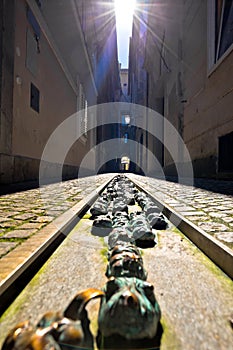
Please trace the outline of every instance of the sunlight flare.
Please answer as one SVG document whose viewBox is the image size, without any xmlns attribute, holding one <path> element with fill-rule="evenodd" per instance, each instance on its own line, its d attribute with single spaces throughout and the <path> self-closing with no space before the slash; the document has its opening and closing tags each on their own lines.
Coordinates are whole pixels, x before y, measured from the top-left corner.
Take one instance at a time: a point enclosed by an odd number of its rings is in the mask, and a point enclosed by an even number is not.
<svg viewBox="0 0 233 350">
<path fill-rule="evenodd" d="M 130 38 L 132 34 L 132 29 L 133 17 L 136 4 L 136 0 L 115 0 L 114 3 L 115 8 L 116 24 L 117 33 L 118 51 L 119 62 L 122 63 L 122 67 L 126 68 L 128 65 L 129 37 Z"/>
<path fill-rule="evenodd" d="M 115 0 L 115 7 L 116 17 L 116 21 L 121 23 L 122 25 L 127 24 L 132 24 L 132 19 L 136 3 L 136 0 Z"/>
</svg>

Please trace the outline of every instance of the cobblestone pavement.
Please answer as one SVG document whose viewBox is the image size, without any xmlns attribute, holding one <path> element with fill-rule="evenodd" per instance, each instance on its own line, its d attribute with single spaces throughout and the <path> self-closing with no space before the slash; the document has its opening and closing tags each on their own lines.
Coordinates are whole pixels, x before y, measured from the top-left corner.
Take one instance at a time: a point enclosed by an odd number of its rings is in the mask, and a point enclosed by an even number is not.
<svg viewBox="0 0 233 350">
<path fill-rule="evenodd" d="M 231 320 L 233 313 L 233 285 L 229 278 L 224 274 L 176 229 L 173 225 L 169 225 L 169 230 L 158 230 L 158 243 L 155 247 L 143 250 L 143 263 L 148 275 L 147 281 L 153 285 L 155 294 L 161 309 L 163 333 L 160 350 L 232 350 L 232 333 Z M 36 324 L 43 314 L 49 310 L 60 311 L 64 310 L 77 292 L 89 288 L 102 288 L 107 280 L 105 274 L 107 263 L 107 247 L 104 243 L 106 238 L 97 236 L 92 230 L 93 220 L 89 220 L 88 214 L 77 225 L 48 260 L 43 267 L 24 289 L 7 310 L 0 319 L 1 328 L 0 337 L 0 348 L 8 332 L 17 324 L 25 320 L 30 320 L 31 323 Z M 99 307 L 99 300 L 88 303 L 88 313 L 91 323 L 93 334 L 97 334 L 97 319 Z"/>
<path fill-rule="evenodd" d="M 81 200 L 110 178 L 112 175 L 108 174 L 72 180 L 56 184 L 51 184 L 42 188 L 40 188 L 4 195 L 0 197 L 0 258 L 4 257 L 8 253 L 21 244 L 25 243 L 29 237 L 37 234 L 39 230 L 51 222 L 57 217 Z"/>
<path fill-rule="evenodd" d="M 112 176 L 112 174 L 106 174 L 79 179 L 72 180 L 57 184 L 52 184 L 40 189 L 35 189 L 4 195 L 0 197 L 0 259 L 17 246 L 26 242 L 28 238 L 38 233 L 41 228 L 45 226 L 86 196 Z M 192 187 L 173 182 L 130 174 L 129 177 L 137 179 L 159 198 L 171 207 L 191 221 L 232 249 L 233 247 L 233 196 L 226 193 L 233 193 L 233 182 L 199 180 L 196 182 L 199 187 Z M 204 187 L 208 188 L 208 190 L 202 188 Z"/>
<path fill-rule="evenodd" d="M 169 181 L 130 174 L 130 178 L 138 180 L 145 185 L 147 189 L 159 199 L 172 208 L 177 212 L 217 239 L 230 248 L 233 249 L 233 181 L 228 181 L 200 180 L 202 179 L 195 180 L 196 187 L 189 186 Z"/>
</svg>

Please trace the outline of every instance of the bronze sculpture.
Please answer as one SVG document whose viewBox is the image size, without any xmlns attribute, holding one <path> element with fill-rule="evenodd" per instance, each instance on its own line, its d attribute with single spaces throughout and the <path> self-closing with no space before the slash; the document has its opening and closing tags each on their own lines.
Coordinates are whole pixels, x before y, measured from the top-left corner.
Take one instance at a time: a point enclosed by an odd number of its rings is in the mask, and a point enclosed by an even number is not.
<svg viewBox="0 0 233 350">
<path fill-rule="evenodd" d="M 89 301 L 95 298 L 100 298 L 104 296 L 104 292 L 97 289 L 92 288 L 79 292 L 69 304 L 63 313 L 61 312 L 47 312 L 39 321 L 35 327 L 28 320 L 17 325 L 10 331 L 5 340 L 2 347 L 2 350 L 65 350 L 70 350 L 79 348 L 88 349 L 93 349 L 94 345 L 94 339 L 90 329 L 90 323 L 85 306 Z"/>
<path fill-rule="evenodd" d="M 107 268 L 105 273 L 108 278 L 113 276 L 114 277 L 136 277 L 145 281 L 147 277 L 147 273 L 144 268 L 141 254 L 139 250 L 135 251 L 134 246 L 126 245 L 121 245 L 123 246 L 118 246 L 109 253 L 108 263 Z"/>
<path fill-rule="evenodd" d="M 92 288 L 79 292 L 68 305 L 64 312 L 47 312 L 34 327 L 27 321 L 18 325 L 9 333 L 4 342 L 1 350 L 64 350 L 80 348 L 85 349 L 94 349 L 94 338 L 90 329 L 90 322 L 86 308 L 87 303 L 94 298 L 101 298 L 98 320 L 98 334 L 96 340 L 99 349 L 158 349 L 160 343 L 162 328 L 160 323 L 161 313 L 159 305 L 155 297 L 153 286 L 146 281 L 147 273 L 144 267 L 141 252 L 138 247 L 143 248 L 153 247 L 157 242 L 156 233 L 152 228 L 163 229 L 167 228 L 167 222 L 158 207 L 143 193 L 138 192 L 137 188 L 124 176 L 120 175 L 115 177 L 91 208 L 93 223 L 91 233 L 102 237 L 108 235 L 108 263 L 105 274 L 108 280 L 102 290 Z M 130 210 L 136 201 L 141 208 L 141 211 Z"/>
<path fill-rule="evenodd" d="M 117 278 L 110 278 L 104 288 L 105 296 L 103 297 L 99 311 L 98 320 L 99 331 L 97 339 L 97 344 L 100 349 L 114 348 L 115 349 L 131 347 L 133 342 L 135 350 L 137 348 L 136 344 L 141 347 L 141 341 L 145 344 L 149 344 L 155 347 L 158 345 L 157 332 L 160 326 L 159 324 L 161 315 L 161 312 L 153 291 L 153 286 L 149 283 L 133 277 L 119 277 Z M 120 339 L 120 344 L 118 344 L 116 339 Z"/>
</svg>

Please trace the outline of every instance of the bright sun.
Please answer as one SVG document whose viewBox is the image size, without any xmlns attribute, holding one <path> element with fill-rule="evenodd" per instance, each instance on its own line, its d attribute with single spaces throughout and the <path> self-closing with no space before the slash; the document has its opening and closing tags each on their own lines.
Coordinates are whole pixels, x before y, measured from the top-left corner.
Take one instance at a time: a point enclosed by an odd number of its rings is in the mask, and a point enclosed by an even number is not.
<svg viewBox="0 0 233 350">
<path fill-rule="evenodd" d="M 115 6 L 116 16 L 116 20 L 122 23 L 130 21 L 132 24 L 132 18 L 134 11 L 136 3 L 136 0 L 115 0 Z"/>
<path fill-rule="evenodd" d="M 136 5 L 136 0 L 115 0 L 115 4 L 116 26 L 117 33 L 118 53 L 118 57 L 119 61 L 122 65 L 122 67 L 127 67 L 128 65 L 129 43 L 129 38 L 131 37 L 132 33 L 132 27 L 134 10 Z"/>
</svg>

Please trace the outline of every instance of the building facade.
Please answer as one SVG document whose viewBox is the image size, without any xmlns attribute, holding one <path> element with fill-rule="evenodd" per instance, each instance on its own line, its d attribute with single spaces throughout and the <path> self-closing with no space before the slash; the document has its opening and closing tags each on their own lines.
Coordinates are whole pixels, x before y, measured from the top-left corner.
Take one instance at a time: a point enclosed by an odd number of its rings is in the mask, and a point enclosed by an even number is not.
<svg viewBox="0 0 233 350">
<path fill-rule="evenodd" d="M 88 151 L 97 144 L 97 131 L 92 129 L 88 119 L 88 107 L 111 100 L 117 96 L 117 86 L 119 79 L 118 62 L 111 59 L 112 52 L 108 46 L 106 35 L 102 34 L 105 30 L 99 20 L 99 14 L 103 12 L 103 6 L 95 1 L 73 0 L 59 2 L 55 1 L 24 0 L 10 1 L 0 0 L 1 20 L 0 44 L 1 52 L 0 90 L 1 112 L 0 122 L 1 130 L 0 153 L 0 183 L 5 184 L 33 180 L 38 180 L 40 162 L 45 146 L 53 132 L 68 118 L 76 112 L 81 111 L 77 123 L 77 134 L 82 136 L 70 148 L 66 155 L 63 167 L 63 178 L 76 177 L 82 159 Z M 103 54 L 111 63 L 109 70 L 105 70 L 105 79 L 100 82 L 101 67 Z M 116 36 L 112 42 L 112 48 L 116 50 Z M 61 136 L 60 145 L 65 141 Z M 89 165 L 95 168 L 95 162 Z M 114 28 L 114 17 L 111 24 Z M 56 160 L 54 165 L 48 165 L 56 167 Z"/>
<path fill-rule="evenodd" d="M 148 1 L 148 8 L 147 37 L 145 55 L 145 65 L 148 75 L 148 105 L 166 118 L 177 130 L 187 147 L 191 157 L 195 176 L 200 177 L 219 178 L 224 179 L 233 177 L 233 158 L 231 154 L 233 147 L 233 39 L 232 31 L 233 15 L 233 1 L 201 0 L 177 0 L 173 1 L 165 0 L 162 6 L 160 1 Z M 165 172 L 169 175 L 176 175 L 174 160 L 165 148 L 163 158 Z M 164 129 L 164 138 L 169 137 Z M 182 164 L 182 153 L 179 158 Z"/>
<path fill-rule="evenodd" d="M 161 129 L 161 133 L 163 132 L 161 122 L 152 117 L 149 108 L 155 109 L 151 101 L 149 94 L 153 94 L 156 93 L 149 88 L 149 77 L 146 65 L 146 51 L 148 50 L 147 43 L 147 38 L 149 34 L 148 29 L 148 23 L 150 12 L 150 8 L 147 0 L 143 1 L 138 1 L 133 19 L 132 36 L 130 40 L 129 61 L 129 95 L 131 103 L 145 107 L 142 113 L 144 115 L 135 116 L 133 117 L 142 119 L 142 121 L 135 123 L 141 125 L 141 127 L 135 127 L 135 139 L 137 142 L 136 148 L 137 168 L 137 172 L 142 172 L 148 175 L 157 173 L 160 167 L 162 167 L 163 155 L 163 151 L 161 143 L 154 135 L 155 133 L 155 129 Z M 153 63 L 154 56 L 150 56 Z M 157 158 L 157 163 L 152 159 Z"/>
</svg>

